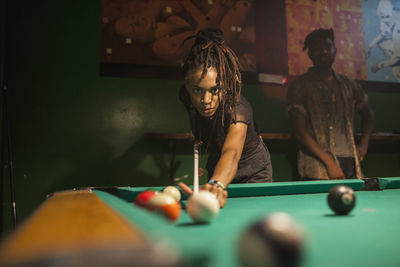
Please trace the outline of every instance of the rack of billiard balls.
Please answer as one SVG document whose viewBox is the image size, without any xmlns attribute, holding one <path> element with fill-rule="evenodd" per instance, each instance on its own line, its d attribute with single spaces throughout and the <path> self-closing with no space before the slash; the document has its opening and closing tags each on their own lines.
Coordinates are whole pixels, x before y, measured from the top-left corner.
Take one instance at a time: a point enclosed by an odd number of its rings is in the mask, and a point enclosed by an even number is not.
<svg viewBox="0 0 400 267">
<path fill-rule="evenodd" d="M 161 192 L 152 190 L 147 190 L 143 191 L 136 196 L 134 203 L 138 206 L 153 212 L 160 214 L 171 222 L 176 222 L 180 216 L 181 210 L 181 206 L 180 202 L 181 198 L 181 192 L 174 186 L 166 186 Z M 186 210 L 190 217 L 197 223 L 210 223 L 218 214 L 220 209 L 218 200 L 214 194 L 204 190 L 201 190 L 189 196 L 186 206 Z"/>
</svg>

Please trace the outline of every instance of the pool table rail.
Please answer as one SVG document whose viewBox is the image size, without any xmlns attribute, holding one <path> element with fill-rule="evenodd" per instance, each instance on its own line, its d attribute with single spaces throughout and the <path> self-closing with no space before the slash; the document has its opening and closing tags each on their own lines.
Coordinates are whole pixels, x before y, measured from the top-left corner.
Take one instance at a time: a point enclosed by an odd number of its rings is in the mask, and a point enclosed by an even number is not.
<svg viewBox="0 0 400 267">
<path fill-rule="evenodd" d="M 327 193 L 333 186 L 345 184 L 356 191 L 363 190 L 382 190 L 392 188 L 400 188 L 400 178 L 394 177 L 388 178 L 374 178 L 358 179 L 336 180 L 301 181 L 289 182 L 262 183 L 240 184 L 231 184 L 227 189 L 229 198 L 258 196 L 299 194 L 322 193 Z M 118 196 L 129 202 L 133 202 L 136 196 L 141 192 L 145 190 L 150 190 L 161 191 L 165 186 L 158 186 L 156 187 L 122 187 L 118 188 Z M 182 199 L 186 200 L 188 196 L 182 195 Z"/>
</svg>

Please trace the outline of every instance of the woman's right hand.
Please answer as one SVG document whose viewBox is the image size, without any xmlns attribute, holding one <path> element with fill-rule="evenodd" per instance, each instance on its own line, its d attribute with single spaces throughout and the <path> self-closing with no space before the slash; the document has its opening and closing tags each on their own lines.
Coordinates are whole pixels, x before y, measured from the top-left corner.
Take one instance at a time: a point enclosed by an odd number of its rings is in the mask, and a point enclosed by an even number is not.
<svg viewBox="0 0 400 267">
<path fill-rule="evenodd" d="M 225 206 L 228 195 L 227 191 L 221 188 L 220 186 L 213 184 L 206 183 L 199 189 L 202 190 L 206 190 L 216 195 L 216 197 L 220 205 L 220 208 L 223 208 Z M 185 195 L 189 195 L 193 194 L 193 191 L 189 186 L 182 182 L 179 182 L 178 185 L 181 189 L 182 191 Z"/>
<path fill-rule="evenodd" d="M 228 195 L 227 191 L 221 187 L 216 184 L 205 183 L 200 189 L 201 190 L 206 190 L 216 195 L 218 201 L 220 205 L 220 208 L 222 208 L 225 206 Z"/>
</svg>

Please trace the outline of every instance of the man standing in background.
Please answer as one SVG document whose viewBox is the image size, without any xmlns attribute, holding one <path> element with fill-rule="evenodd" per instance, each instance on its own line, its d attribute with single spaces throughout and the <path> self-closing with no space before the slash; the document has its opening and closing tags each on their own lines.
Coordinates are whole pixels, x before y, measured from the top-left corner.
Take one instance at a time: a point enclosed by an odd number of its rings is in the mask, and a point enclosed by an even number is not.
<svg viewBox="0 0 400 267">
<path fill-rule="evenodd" d="M 308 71 L 297 78 L 289 85 L 287 96 L 287 109 L 292 125 L 295 138 L 299 145 L 298 162 L 298 169 L 300 176 L 304 179 L 329 179 L 362 178 L 363 176 L 360 165 L 366 154 L 373 127 L 373 112 L 368 103 L 368 98 L 361 86 L 346 76 L 335 72 L 332 68 L 336 54 L 336 48 L 334 42 L 334 33 L 332 29 L 318 29 L 308 34 L 304 42 L 304 50 L 308 49 L 308 56 L 314 64 Z M 355 144 L 353 128 L 354 111 L 357 111 L 361 118 L 362 135 L 359 144 Z"/>
</svg>

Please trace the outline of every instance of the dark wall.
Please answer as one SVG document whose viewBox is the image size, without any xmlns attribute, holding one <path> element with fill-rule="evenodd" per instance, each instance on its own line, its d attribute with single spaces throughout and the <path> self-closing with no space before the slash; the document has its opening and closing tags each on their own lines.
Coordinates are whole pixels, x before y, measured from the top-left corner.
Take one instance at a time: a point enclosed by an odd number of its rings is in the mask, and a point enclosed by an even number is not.
<svg viewBox="0 0 400 267">
<path fill-rule="evenodd" d="M 137 186 L 165 185 L 173 182 L 168 179 L 169 147 L 168 142 L 145 139 L 143 132 L 188 132 L 188 122 L 185 111 L 177 100 L 177 94 L 181 81 L 101 77 L 99 72 L 100 10 L 100 0 L 72 1 L 44 1 L 7 1 L 5 77 L 9 89 L 10 99 L 9 103 L 17 209 L 19 221 L 26 217 L 44 200 L 46 195 L 54 191 L 86 186 L 128 185 Z M 283 104 L 284 88 L 245 84 L 244 93 L 253 105 L 255 116 L 263 132 L 290 132 Z M 399 143 L 375 143 L 363 166 L 368 176 L 398 176 L 400 172 L 398 155 Z M 370 102 L 376 112 L 376 131 L 391 131 L 399 128 L 400 93 L 370 93 Z M 279 181 L 295 179 L 296 144 L 292 141 L 266 141 L 272 153 L 275 180 Z M 192 173 L 192 152 L 190 144 L 180 140 L 176 145 L 175 177 Z M 11 214 L 9 199 L 9 182 L 5 179 L 3 201 L 5 230 L 11 230 Z M 7 174 L 6 164 L 3 170 Z"/>
</svg>

